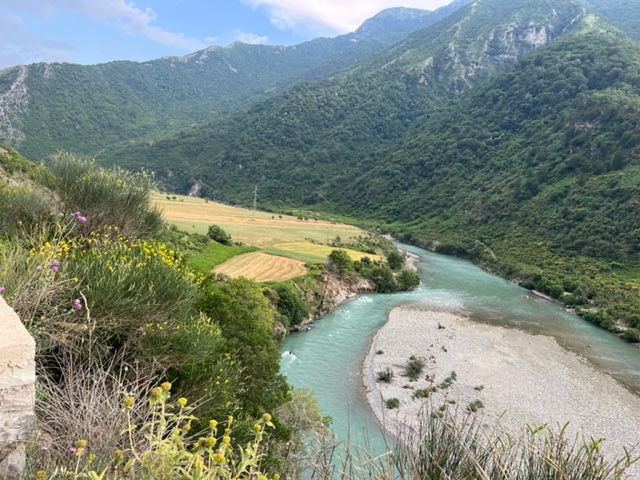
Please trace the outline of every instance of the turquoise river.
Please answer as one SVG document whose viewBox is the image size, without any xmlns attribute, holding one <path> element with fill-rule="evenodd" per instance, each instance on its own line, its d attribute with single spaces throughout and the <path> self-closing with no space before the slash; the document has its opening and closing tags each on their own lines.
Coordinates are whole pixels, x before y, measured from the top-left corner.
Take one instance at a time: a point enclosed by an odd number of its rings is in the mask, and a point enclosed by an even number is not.
<svg viewBox="0 0 640 480">
<path fill-rule="evenodd" d="M 466 309 L 476 321 L 514 328 L 519 328 L 533 333 L 553 336 L 562 346 L 590 360 L 597 369 L 611 375 L 635 393 L 640 395 L 640 349 L 627 343 L 568 312 L 558 304 L 538 297 L 530 292 L 482 270 L 467 261 L 435 254 L 416 247 L 401 245 L 407 250 L 419 256 L 420 287 L 414 291 L 395 294 L 364 294 L 351 299 L 317 322 L 310 332 L 292 334 L 285 339 L 282 349 L 281 369 L 293 387 L 307 387 L 313 390 L 324 415 L 330 415 L 333 420 L 332 428 L 341 440 L 352 445 L 363 445 L 366 438 L 370 448 L 380 452 L 383 447 L 383 438 L 375 419 L 365 400 L 360 372 L 361 362 L 377 329 L 383 325 L 391 308 L 409 302 L 424 302 Z"/>
</svg>

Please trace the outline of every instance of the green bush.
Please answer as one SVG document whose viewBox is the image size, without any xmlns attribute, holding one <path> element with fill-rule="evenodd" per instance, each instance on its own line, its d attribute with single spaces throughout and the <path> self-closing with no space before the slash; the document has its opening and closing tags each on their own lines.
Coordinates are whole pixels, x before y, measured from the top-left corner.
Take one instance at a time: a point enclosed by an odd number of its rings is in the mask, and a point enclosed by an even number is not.
<svg viewBox="0 0 640 480">
<path fill-rule="evenodd" d="M 54 219 L 53 211 L 51 207 L 51 201 L 43 191 L 27 185 L 17 185 L 0 183 L 0 234 L 7 236 L 14 236 L 34 228 L 38 225 L 51 224 Z"/>
<path fill-rule="evenodd" d="M 379 381 L 381 381 L 387 383 L 391 383 L 395 375 L 393 371 L 388 367 L 384 370 L 380 371 L 376 373 L 377 379 Z"/>
<path fill-rule="evenodd" d="M 420 283 L 420 278 L 418 274 L 414 271 L 407 269 L 402 269 L 396 278 L 397 283 L 400 290 L 411 290 L 417 287 Z"/>
<path fill-rule="evenodd" d="M 387 263 L 389 267 L 393 270 L 400 270 L 404 266 L 405 262 L 405 257 L 396 250 L 392 250 L 387 256 Z"/>
<path fill-rule="evenodd" d="M 119 168 L 107 169 L 100 167 L 92 160 L 88 160 L 69 153 L 60 153 L 53 158 L 47 175 L 43 175 L 41 181 L 56 194 L 61 204 L 60 209 L 64 215 L 78 210 L 87 219 L 85 231 L 102 231 L 105 226 L 115 227 L 118 234 L 130 236 L 143 237 L 155 234 L 163 227 L 160 211 L 150 205 L 154 186 L 153 177 L 145 172 L 135 174 Z"/>
<path fill-rule="evenodd" d="M 234 245 L 231 236 L 221 227 L 217 225 L 209 225 L 207 233 L 208 237 L 217 242 L 221 244 L 229 246 Z"/>
<path fill-rule="evenodd" d="M 484 408 L 484 406 L 483 402 L 479 400 L 475 400 L 469 404 L 467 408 L 470 412 L 474 413 L 478 411 L 480 409 Z"/>
<path fill-rule="evenodd" d="M 285 284 L 279 284 L 275 289 L 277 296 L 277 310 L 284 318 L 286 322 L 285 326 L 289 327 L 296 326 L 302 323 L 309 314 L 309 308 L 296 292 L 294 292 L 292 288 Z"/>
<path fill-rule="evenodd" d="M 366 278 L 367 278 L 373 282 L 375 286 L 376 292 L 383 293 L 392 293 L 398 291 L 398 284 L 390 268 L 385 265 L 374 265 L 360 273 Z"/>
<path fill-rule="evenodd" d="M 279 372 L 280 355 L 277 341 L 274 337 L 273 329 L 275 322 L 274 312 L 259 285 L 255 282 L 242 278 L 218 282 L 209 277 L 203 285 L 197 307 L 219 325 L 226 342 L 228 354 L 236 355 L 243 369 L 243 378 L 246 382 L 246 390 L 242 393 L 243 408 L 273 410 L 288 399 L 288 386 L 284 378 Z"/>
<path fill-rule="evenodd" d="M 141 360 L 152 362 L 166 372 L 166 377 L 172 380 L 175 386 L 183 395 L 207 400 L 197 404 L 195 411 L 197 417 L 220 420 L 231 412 L 236 412 L 241 405 L 241 397 L 245 390 L 242 368 L 235 355 L 230 354 L 226 341 L 219 326 L 203 314 L 199 314 L 191 318 L 169 327 L 159 328 L 163 325 L 147 324 L 142 334 L 144 338 L 141 347 Z"/>
<path fill-rule="evenodd" d="M 66 451 L 66 464 L 62 461 L 29 466 L 38 480 L 70 478 L 75 479 L 85 478 L 111 480 L 126 479 L 170 479 L 187 478 L 195 480 L 269 480 L 261 471 L 260 464 L 264 456 L 267 427 L 274 427 L 269 414 L 265 414 L 253 423 L 253 437 L 248 443 L 240 445 L 234 442 L 234 416 L 228 416 L 223 423 L 211 419 L 205 432 L 192 432 L 192 424 L 196 419 L 186 398 L 182 397 L 173 402 L 169 401 L 172 385 L 167 382 L 152 389 L 146 403 L 148 410 L 146 422 L 142 425 L 136 424 L 131 413 L 141 400 L 126 395 L 121 404 L 126 417 L 122 425 L 111 425 L 112 429 L 122 433 L 124 448 L 113 450 L 111 462 L 97 464 L 95 455 L 89 453 L 101 439 L 99 435 L 89 439 L 77 439 L 74 446 Z M 273 475 L 272 479 L 277 480 L 280 475 Z"/>
<path fill-rule="evenodd" d="M 405 365 L 406 376 L 407 375 L 411 381 L 416 381 L 420 375 L 423 371 L 425 365 L 424 361 L 412 355 Z"/>
<path fill-rule="evenodd" d="M 353 262 L 350 257 L 346 250 L 338 249 L 336 250 L 332 250 L 328 256 L 327 263 L 327 268 L 334 273 L 340 276 L 344 276 L 353 270 Z"/>
<path fill-rule="evenodd" d="M 637 329 L 631 328 L 627 328 L 624 332 L 622 336 L 623 339 L 628 342 L 633 343 L 639 343 L 640 341 L 640 334 Z"/>
<path fill-rule="evenodd" d="M 385 404 L 388 409 L 395 409 L 399 407 L 400 405 L 400 400 L 397 398 L 391 398 L 386 400 Z"/>
</svg>

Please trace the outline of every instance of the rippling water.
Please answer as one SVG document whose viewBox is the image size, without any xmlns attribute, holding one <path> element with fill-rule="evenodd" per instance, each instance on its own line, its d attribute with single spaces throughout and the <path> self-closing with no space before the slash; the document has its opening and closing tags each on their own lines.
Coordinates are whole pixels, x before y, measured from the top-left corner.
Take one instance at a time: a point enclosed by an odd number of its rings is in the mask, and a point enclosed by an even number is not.
<svg viewBox="0 0 640 480">
<path fill-rule="evenodd" d="M 466 261 L 431 253 L 415 247 L 402 246 L 420 257 L 420 275 L 422 282 L 419 288 L 412 292 L 393 294 L 371 294 L 361 295 L 348 301 L 316 323 L 314 329 L 305 333 L 295 333 L 285 338 L 280 368 L 294 387 L 310 387 L 315 393 L 324 415 L 333 417 L 333 429 L 344 442 L 360 445 L 368 438 L 374 450 L 381 451 L 384 443 L 375 419 L 365 400 L 360 374 L 360 364 L 373 334 L 385 322 L 388 312 L 392 307 L 409 302 L 422 302 L 467 310 L 475 320 L 552 336 L 564 347 L 589 359 L 597 369 L 609 374 L 640 395 L 640 349 L 629 344 L 564 310 L 561 305 L 541 298 L 498 277 L 485 272 Z"/>
</svg>

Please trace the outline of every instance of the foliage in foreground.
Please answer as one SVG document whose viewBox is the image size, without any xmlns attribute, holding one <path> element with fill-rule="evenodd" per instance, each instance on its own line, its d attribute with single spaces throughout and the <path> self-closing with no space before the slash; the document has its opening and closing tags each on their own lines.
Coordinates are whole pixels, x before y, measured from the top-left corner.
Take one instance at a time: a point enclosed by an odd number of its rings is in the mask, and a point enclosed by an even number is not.
<svg viewBox="0 0 640 480">
<path fill-rule="evenodd" d="M 264 455 L 265 427 L 273 427 L 270 414 L 265 414 L 253 424 L 253 438 L 245 444 L 238 444 L 233 438 L 234 417 L 230 416 L 222 424 L 212 419 L 205 431 L 191 432 L 195 418 L 192 407 L 187 405 L 187 398 L 181 397 L 174 402 L 170 401 L 171 384 L 166 382 L 152 389 L 148 398 L 147 411 L 142 425 L 136 425 L 132 412 L 140 400 L 126 395 L 122 402 L 122 408 L 125 413 L 125 423 L 115 426 L 127 441 L 127 448 L 112 451 L 112 460 L 108 463 L 99 463 L 92 451 L 92 440 L 78 439 L 68 451 L 68 465 L 54 467 L 51 471 L 47 470 L 47 454 L 41 455 L 44 466 L 35 473 L 37 480 L 54 479 L 88 479 L 95 480 L 140 479 L 157 480 L 161 479 L 228 480 L 235 479 L 268 480 L 260 471 L 260 462 Z M 277 474 L 270 478 L 279 479 Z"/>
<path fill-rule="evenodd" d="M 143 381 L 170 380 L 181 393 L 197 399 L 193 410 L 199 418 L 222 420 L 232 413 L 235 418 L 234 437 L 243 444 L 253 437 L 251 419 L 268 409 L 272 411 L 288 398 L 288 385 L 278 373 L 277 339 L 272 332 L 274 313 L 257 283 L 203 281 L 205 273 L 194 272 L 177 249 L 156 237 L 165 232 L 150 202 L 151 178 L 97 167 L 93 162 L 63 153 L 53 161 L 52 170 L 38 172 L 42 184 L 0 184 L 0 293 L 18 314 L 37 342 L 36 363 L 42 388 L 37 405 L 40 427 L 50 443 L 58 440 L 68 449 L 73 431 L 93 442 L 92 451 L 97 459 L 118 442 L 111 433 L 119 417 L 113 402 L 95 402 L 108 394 L 124 391 L 123 382 L 144 394 L 145 388 L 130 377 L 137 371 Z M 243 336 L 227 325 L 233 320 L 254 317 L 262 326 Z M 268 451 L 266 463 L 271 471 L 278 462 Z M 30 199 L 30 203 L 15 203 L 15 198 Z M 201 428 L 200 420 L 193 420 L 194 429 Z M 215 319 L 202 312 L 210 310 L 215 314 Z M 217 303 L 207 306 L 207 298 Z"/>
<path fill-rule="evenodd" d="M 630 451 L 624 451 L 620 457 L 614 458 L 603 452 L 603 439 L 586 438 L 580 435 L 572 436 L 565 425 L 554 428 L 545 425 L 524 427 L 519 434 L 504 431 L 499 423 L 491 424 L 477 414 L 468 414 L 425 406 L 416 428 L 402 428 L 394 446 L 386 445 L 386 452 L 373 452 L 338 443 L 329 430 L 319 430 L 318 435 L 310 444 L 314 445 L 313 455 L 306 467 L 316 478 L 324 480 L 363 480 L 367 479 L 398 480 L 616 480 L 627 478 L 629 468 L 640 459 Z"/>
<path fill-rule="evenodd" d="M 400 479 L 459 480 L 475 479 L 490 480 L 560 479 L 615 480 L 623 478 L 626 470 L 639 459 L 627 450 L 621 458 L 612 459 L 602 452 L 604 439 L 585 438 L 578 435 L 572 437 L 567 431 L 568 423 L 555 429 L 546 425 L 534 426 L 525 426 L 520 435 L 513 435 L 501 429 L 498 423 L 492 429 L 479 417 L 473 414 L 464 416 L 446 410 L 424 415 L 415 430 L 405 429 L 399 439 L 393 462 L 398 471 Z"/>
</svg>

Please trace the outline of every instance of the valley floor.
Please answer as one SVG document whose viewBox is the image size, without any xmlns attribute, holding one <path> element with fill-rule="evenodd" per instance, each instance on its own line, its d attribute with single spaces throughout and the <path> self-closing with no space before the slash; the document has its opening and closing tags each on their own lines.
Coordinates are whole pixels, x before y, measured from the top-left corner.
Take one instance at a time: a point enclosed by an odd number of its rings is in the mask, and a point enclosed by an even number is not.
<svg viewBox="0 0 640 480">
<path fill-rule="evenodd" d="M 428 405 L 437 408 L 445 403 L 460 414 L 466 414 L 470 403 L 481 401 L 484 406 L 477 411 L 485 424 L 491 426 L 500 421 L 501 428 L 516 435 L 525 423 L 532 425 L 546 424 L 552 427 L 570 422 L 568 429 L 572 439 L 576 433 L 605 439 L 603 450 L 606 454 L 618 457 L 624 454 L 623 447 L 634 448 L 635 456 L 640 455 L 640 398 L 607 375 L 597 371 L 585 360 L 563 348 L 551 337 L 530 334 L 522 331 L 473 322 L 462 312 L 443 311 L 424 304 L 411 304 L 391 310 L 387 323 L 375 335 L 363 364 L 363 378 L 368 400 L 378 419 L 385 429 L 395 435 L 403 425 L 413 426 Z M 412 354 L 425 361 L 425 368 L 418 381 L 412 382 L 405 376 L 405 365 Z M 440 388 L 426 400 L 414 399 L 413 394 L 418 390 L 441 384 L 455 370 L 454 379 L 449 387 Z M 377 373 L 389 367 L 395 374 L 391 383 L 377 382 Z M 400 406 L 396 409 L 386 409 L 385 402 L 391 398 L 400 399 Z M 640 478 L 640 466 L 637 462 L 629 471 L 631 478 Z"/>
</svg>

